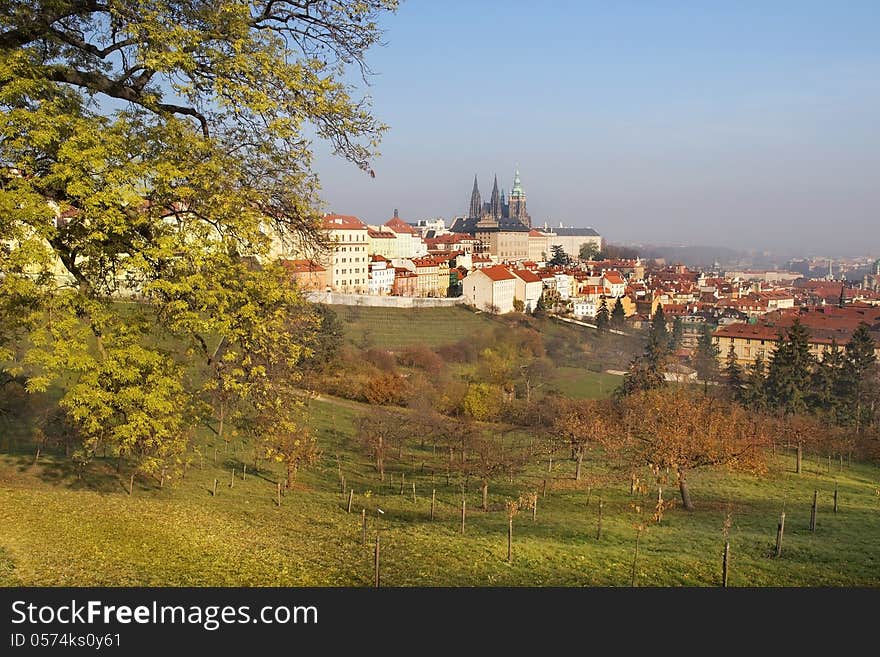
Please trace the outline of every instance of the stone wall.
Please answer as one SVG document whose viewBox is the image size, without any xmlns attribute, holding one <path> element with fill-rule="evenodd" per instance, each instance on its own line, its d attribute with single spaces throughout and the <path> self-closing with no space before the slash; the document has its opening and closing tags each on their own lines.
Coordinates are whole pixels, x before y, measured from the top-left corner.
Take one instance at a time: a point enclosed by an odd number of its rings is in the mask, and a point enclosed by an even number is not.
<svg viewBox="0 0 880 657">
<path fill-rule="evenodd" d="M 365 306 L 395 308 L 418 308 L 449 307 L 466 303 L 464 297 L 444 298 L 367 295 L 355 294 L 346 294 L 333 292 L 313 291 L 307 293 L 307 297 L 311 302 L 336 305 Z"/>
</svg>

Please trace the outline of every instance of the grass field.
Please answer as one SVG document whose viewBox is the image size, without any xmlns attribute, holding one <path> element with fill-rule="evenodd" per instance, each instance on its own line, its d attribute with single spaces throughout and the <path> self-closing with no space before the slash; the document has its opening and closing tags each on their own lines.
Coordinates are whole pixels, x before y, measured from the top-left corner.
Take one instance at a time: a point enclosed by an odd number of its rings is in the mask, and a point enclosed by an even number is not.
<svg viewBox="0 0 880 657">
<path fill-rule="evenodd" d="M 567 396 L 579 399 L 601 398 L 606 397 L 620 385 L 622 380 L 622 376 L 590 371 L 582 368 L 566 367 L 560 367 L 555 370 L 552 385 Z"/>
<path fill-rule="evenodd" d="M 434 347 L 455 342 L 496 325 L 497 320 L 484 313 L 476 313 L 462 307 L 407 309 L 333 305 L 332 309 L 337 313 L 345 328 L 346 340 L 359 346 L 382 348 L 392 350 L 419 343 Z"/>
<path fill-rule="evenodd" d="M 72 476 L 66 459 L 49 455 L 36 464 L 20 427 L 0 428 L 0 582 L 4 585 L 328 585 L 370 586 L 377 511 L 381 506 L 382 577 L 383 585 L 569 586 L 630 584 L 637 521 L 648 521 L 656 487 L 633 499 L 626 474 L 612 475 L 596 454 L 586 464 L 593 490 L 572 481 L 573 463 L 560 460 L 550 474 L 546 465 L 536 465 L 513 483 L 505 482 L 490 487 L 491 512 L 470 511 L 464 536 L 459 533 L 460 483 L 419 469 L 431 451 L 416 450 L 388 466 L 393 480 L 380 485 L 368 460 L 351 447 L 352 419 L 367 406 L 336 400 L 311 402 L 324 453 L 317 468 L 301 473 L 295 489 L 284 497 L 281 508 L 274 501 L 279 469 L 267 465 L 230 485 L 232 469 L 251 459 L 240 446 L 235 454 L 219 452 L 215 466 L 213 447 L 205 443 L 206 459 L 173 485 L 160 489 L 156 481 L 136 480 L 134 494 L 127 496 L 128 472 L 116 473 L 114 459 L 98 459 L 81 481 Z M 804 475 L 793 474 L 791 455 L 775 455 L 770 473 L 762 478 L 713 470 L 692 474 L 691 487 L 697 510 L 691 514 L 675 507 L 641 536 L 637 584 L 713 586 L 719 584 L 724 519 L 731 511 L 731 586 L 799 585 L 818 586 L 880 585 L 880 469 L 856 463 L 842 471 L 808 458 Z M 514 562 L 507 564 L 505 499 L 528 490 L 540 490 L 544 478 L 550 478 L 547 495 L 539 500 L 536 521 L 525 511 L 514 519 Z M 783 506 L 787 515 L 783 558 L 771 558 L 777 521 Z M 820 491 L 817 532 L 807 531 L 813 490 Z M 354 491 L 353 514 L 346 513 L 347 496 L 341 492 L 339 472 Z M 604 499 L 603 536 L 596 540 L 598 498 Z M 361 545 L 361 508 L 368 514 L 368 545 Z M 479 493 L 473 482 L 466 496 L 469 509 L 478 507 Z M 429 521 L 431 486 L 437 489 L 437 519 Z M 830 506 L 835 483 L 839 486 L 840 512 L 833 515 Z M 210 495 L 215 477 L 219 480 L 218 497 Z M 401 474 L 407 478 L 403 496 L 399 493 Z M 646 510 L 640 516 L 631 508 L 634 502 Z M 417 484 L 417 498 L 412 501 L 411 481 Z"/>
</svg>

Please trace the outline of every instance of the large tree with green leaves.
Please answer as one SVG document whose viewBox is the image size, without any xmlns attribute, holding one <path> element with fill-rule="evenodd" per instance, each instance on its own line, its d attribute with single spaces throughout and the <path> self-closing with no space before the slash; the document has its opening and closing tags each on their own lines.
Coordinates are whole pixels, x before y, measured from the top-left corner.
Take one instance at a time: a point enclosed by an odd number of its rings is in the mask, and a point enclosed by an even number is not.
<svg viewBox="0 0 880 657">
<path fill-rule="evenodd" d="M 284 269 L 273 262 L 279 251 L 317 251 L 323 248 L 309 135 L 328 141 L 335 152 L 367 171 L 383 128 L 343 79 L 351 67 L 366 75 L 365 52 L 380 38 L 377 16 L 396 7 L 396 0 L 341 0 L 334 2 L 152 0 L 134 1 L 6 1 L 0 8 L 0 282 L 0 355 L 12 370 L 26 374 L 30 390 L 43 390 L 65 376 L 75 380 L 60 403 L 84 433 L 86 454 L 99 442 L 112 441 L 122 453 L 167 460 L 185 429 L 200 419 L 222 434 L 229 419 L 267 401 L 250 397 L 272 393 L 271 380 L 279 362 L 287 376 L 306 353 L 317 323 Z M 26 330 L 31 335 L 26 349 L 11 349 Z"/>
<path fill-rule="evenodd" d="M 815 359 L 810 352 L 808 339 L 810 334 L 797 317 L 784 335 L 780 335 L 775 349 L 770 359 L 767 378 L 767 391 L 769 403 L 786 414 L 801 413 L 806 411 L 812 372 L 815 365 Z"/>
<path fill-rule="evenodd" d="M 862 321 L 853 333 L 850 340 L 845 347 L 841 375 L 841 400 L 847 422 L 859 432 L 869 424 L 873 415 L 873 405 L 869 403 L 872 393 L 876 398 L 876 376 L 869 376 L 872 371 L 876 374 L 876 366 L 875 343 L 869 332 L 869 326 Z"/>
</svg>

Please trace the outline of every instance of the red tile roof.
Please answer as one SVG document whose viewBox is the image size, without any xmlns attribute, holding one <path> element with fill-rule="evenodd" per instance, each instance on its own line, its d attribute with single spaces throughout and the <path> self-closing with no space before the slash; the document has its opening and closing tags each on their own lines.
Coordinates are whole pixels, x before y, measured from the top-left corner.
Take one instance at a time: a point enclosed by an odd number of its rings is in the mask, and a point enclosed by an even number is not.
<svg viewBox="0 0 880 657">
<path fill-rule="evenodd" d="M 534 273 L 528 270 L 521 269 L 519 270 L 513 270 L 512 273 L 526 283 L 542 283 L 542 279 Z"/>
<path fill-rule="evenodd" d="M 384 225 L 396 233 L 405 233 L 413 235 L 417 235 L 419 233 L 411 226 L 398 217 L 395 217 L 385 223 Z"/>
<path fill-rule="evenodd" d="M 339 230 L 356 230 L 367 229 L 367 227 L 361 220 L 354 216 L 341 215 L 335 214 L 329 214 L 324 216 L 323 221 L 323 227 L 330 230 L 334 229 Z"/>
<path fill-rule="evenodd" d="M 314 261 L 310 260 L 300 259 L 290 260 L 282 259 L 281 264 L 286 268 L 296 274 L 302 273 L 325 272 L 326 268 Z"/>
<path fill-rule="evenodd" d="M 515 280 L 514 275 L 509 270 L 504 267 L 499 265 L 488 267 L 477 270 L 488 276 L 491 280 L 496 282 L 506 280 Z"/>
</svg>

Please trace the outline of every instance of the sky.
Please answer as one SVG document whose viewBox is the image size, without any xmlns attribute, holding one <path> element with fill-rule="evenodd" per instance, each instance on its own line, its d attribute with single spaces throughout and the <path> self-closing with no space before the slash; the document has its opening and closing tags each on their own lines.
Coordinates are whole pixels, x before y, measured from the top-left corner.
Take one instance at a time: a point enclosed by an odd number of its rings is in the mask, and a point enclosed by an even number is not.
<svg viewBox="0 0 880 657">
<path fill-rule="evenodd" d="M 712 245 L 831 255 L 880 254 L 880 1 L 825 2 L 776 0 L 756 2 L 586 1 L 404 0 L 398 12 L 383 19 L 384 45 L 371 50 L 366 59 L 375 73 L 358 91 L 372 97 L 374 114 L 391 128 L 382 141 L 373 179 L 316 143 L 316 166 L 327 211 L 356 215 L 370 223 L 385 222 L 397 207 L 405 221 L 466 213 L 475 173 L 486 201 L 496 173 L 502 188 L 509 190 L 518 165 L 533 224 L 591 226 L 611 242 L 677 245 Z"/>
</svg>

